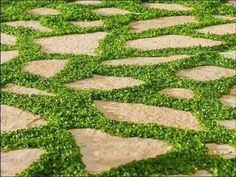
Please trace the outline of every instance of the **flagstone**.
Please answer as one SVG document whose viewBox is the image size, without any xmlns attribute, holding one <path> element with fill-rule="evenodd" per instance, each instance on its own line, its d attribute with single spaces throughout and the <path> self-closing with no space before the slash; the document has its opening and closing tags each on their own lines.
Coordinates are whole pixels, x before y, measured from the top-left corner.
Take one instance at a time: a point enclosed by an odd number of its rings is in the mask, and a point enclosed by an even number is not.
<svg viewBox="0 0 236 177">
<path fill-rule="evenodd" d="M 99 130 L 91 129 L 72 129 L 70 131 L 75 139 L 77 144 L 80 148 L 80 151 L 82 155 L 82 160 L 86 166 L 86 170 L 91 173 L 97 173 L 109 170 L 114 167 L 117 167 L 124 164 L 134 161 L 156 157 L 158 155 L 167 153 L 172 147 L 163 141 L 147 138 L 126 138 L 114 136 L 104 133 Z"/>
<path fill-rule="evenodd" d="M 229 0 L 227 4 L 229 5 L 232 5 L 236 7 L 236 1 L 235 0 L 231 0 L 230 1 Z"/>
<path fill-rule="evenodd" d="M 96 9 L 92 11 L 99 15 L 109 16 L 114 15 L 122 15 L 130 13 L 129 11 L 123 9 L 115 8 L 99 8 L 101 9 Z"/>
<path fill-rule="evenodd" d="M 216 18 L 218 18 L 226 20 L 235 20 L 236 18 L 236 17 L 227 15 L 212 15 Z"/>
<path fill-rule="evenodd" d="M 37 44 L 41 45 L 43 51 L 47 53 L 61 53 L 63 54 L 67 53 L 72 54 L 81 54 L 96 55 L 95 50 L 99 45 L 99 41 L 104 38 L 107 33 L 105 32 L 93 32 L 95 33 L 83 34 L 74 34 L 61 36 L 47 37 L 41 38 L 34 40 Z"/>
<path fill-rule="evenodd" d="M 1 176 L 14 176 L 18 173 L 22 172 L 24 170 L 35 161 L 44 153 L 45 153 L 45 150 L 39 149 L 21 149 L 19 150 L 14 150 L 3 152 L 5 151 L 1 151 Z"/>
<path fill-rule="evenodd" d="M 231 90 L 229 94 L 223 95 L 220 99 L 221 103 L 222 103 L 228 106 L 235 107 L 236 107 L 236 86 L 234 86 Z"/>
<path fill-rule="evenodd" d="M 236 60 L 236 50 L 232 51 L 222 52 L 220 54 L 226 57 L 231 58 Z"/>
<path fill-rule="evenodd" d="M 218 123 L 226 128 L 228 128 L 236 130 L 236 119 L 231 119 L 233 120 L 222 120 L 218 121 Z"/>
<path fill-rule="evenodd" d="M 181 88 L 168 88 L 161 90 L 160 93 L 165 94 L 172 97 L 179 98 L 184 98 L 188 99 L 193 98 L 193 91 L 189 89 Z"/>
<path fill-rule="evenodd" d="M 76 2 L 77 4 L 90 5 L 96 5 L 100 3 L 102 1 L 98 0 L 77 0 Z"/>
<path fill-rule="evenodd" d="M 91 27 L 102 26 L 103 22 L 102 20 L 97 20 L 95 21 L 72 21 L 71 23 L 76 26 L 83 27 Z"/>
<path fill-rule="evenodd" d="M 236 32 L 236 23 L 232 23 L 234 24 L 225 24 L 210 26 L 200 29 L 197 30 L 197 31 L 205 33 L 211 33 L 219 35 L 230 34 L 235 34 Z"/>
<path fill-rule="evenodd" d="M 58 11 L 58 10 L 50 8 L 42 7 L 41 8 L 37 8 L 28 10 L 28 13 L 34 15 L 57 15 L 61 13 Z"/>
<path fill-rule="evenodd" d="M 1 44 L 14 45 L 16 44 L 16 37 L 15 36 L 3 33 L 1 33 Z"/>
<path fill-rule="evenodd" d="M 183 48 L 197 46 L 203 46 L 201 47 L 212 46 L 221 45 L 222 43 L 223 42 L 208 39 L 198 38 L 194 38 L 186 36 L 178 35 L 162 35 L 164 36 L 160 36 L 149 38 L 145 38 L 127 41 L 127 45 L 130 47 L 135 48 L 141 50 L 152 50 L 156 49 L 175 48 Z"/>
<path fill-rule="evenodd" d="M 156 3 L 145 3 L 143 4 L 145 7 L 159 9 L 171 10 L 178 11 L 184 11 L 193 10 L 191 9 L 193 8 L 189 7 L 179 4 L 175 4 L 171 3 L 173 4 L 165 3 L 160 3 L 154 2 Z"/>
<path fill-rule="evenodd" d="M 1 64 L 2 64 L 14 58 L 19 54 L 17 50 L 13 50 L 11 51 L 1 51 Z"/>
<path fill-rule="evenodd" d="M 212 173 L 211 175 L 208 171 L 204 170 L 199 170 L 194 173 L 195 174 L 189 175 L 182 175 L 184 174 L 173 175 L 165 176 L 168 177 L 189 177 L 193 176 L 193 177 L 197 176 L 204 177 L 212 177 Z"/>
<path fill-rule="evenodd" d="M 206 144 L 207 149 L 208 147 L 208 152 L 210 155 L 214 155 L 218 154 L 219 155 L 224 159 L 231 159 L 236 157 L 236 148 L 232 146 L 230 146 L 226 144 L 222 144 L 208 143 L 210 144 Z"/>
<path fill-rule="evenodd" d="M 66 85 L 68 86 L 75 89 L 93 89 L 110 90 L 123 88 L 128 87 L 137 86 L 143 84 L 144 82 L 140 80 L 134 79 L 130 77 L 123 77 L 107 76 L 95 75 L 91 78 L 90 78 L 74 82 Z"/>
<path fill-rule="evenodd" d="M 199 123 L 198 122 L 195 116 L 190 112 L 178 110 L 173 109 L 164 107 L 152 106 L 143 104 L 131 103 L 121 103 L 109 101 L 100 101 L 96 100 L 95 102 L 94 100 L 94 106 L 108 118 L 114 120 L 121 121 L 125 121 L 137 123 L 155 123 L 155 124 L 167 126 L 177 128 L 192 130 L 198 131 L 203 129 Z"/>
</svg>

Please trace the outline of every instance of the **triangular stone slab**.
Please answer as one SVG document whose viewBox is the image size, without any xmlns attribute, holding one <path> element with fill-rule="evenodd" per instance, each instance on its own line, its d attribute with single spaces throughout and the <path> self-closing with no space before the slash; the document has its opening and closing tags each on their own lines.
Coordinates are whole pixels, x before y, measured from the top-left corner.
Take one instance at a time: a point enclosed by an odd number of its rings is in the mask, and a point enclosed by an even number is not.
<svg viewBox="0 0 236 177">
<path fill-rule="evenodd" d="M 236 157 L 236 148 L 232 146 L 230 146 L 226 144 L 222 144 L 208 143 L 210 144 L 206 144 L 206 146 L 208 149 L 208 153 L 211 155 L 216 155 L 216 154 L 221 156 L 224 159 L 231 159 Z"/>
<path fill-rule="evenodd" d="M 182 99 L 180 98 L 183 98 L 188 99 L 193 98 L 193 91 L 189 89 L 181 88 L 167 88 L 160 91 L 160 93 L 173 97 Z"/>
<path fill-rule="evenodd" d="M 173 4 L 165 3 L 145 3 L 143 4 L 144 6 L 145 7 L 159 9 L 169 10 L 180 11 L 184 11 L 193 10 L 191 9 L 193 8 L 189 7 L 179 4 L 175 4 L 171 3 Z"/>
<path fill-rule="evenodd" d="M 221 103 L 222 103 L 228 106 L 235 107 L 236 107 L 236 86 L 234 86 L 231 90 L 229 94 L 223 95 L 220 99 Z"/>
<path fill-rule="evenodd" d="M 61 13 L 59 11 L 55 9 L 42 7 L 43 8 L 37 8 L 28 10 L 28 13 L 34 15 L 57 15 Z"/>
<path fill-rule="evenodd" d="M 102 26 L 103 22 L 102 20 L 97 20 L 95 21 L 75 21 L 71 22 L 73 25 L 81 27 L 93 27 Z"/>
<path fill-rule="evenodd" d="M 101 9 L 96 9 L 92 11 L 99 15 L 109 16 L 114 15 L 122 15 L 130 13 L 129 11 L 123 9 L 115 8 L 99 8 Z"/>
<path fill-rule="evenodd" d="M 17 173 L 21 173 L 24 170 L 35 161 L 44 153 L 45 153 L 45 150 L 39 149 L 23 149 L 19 150 L 14 150 L 5 152 L 1 152 L 1 176 L 16 176 Z"/>
<path fill-rule="evenodd" d="M 219 25 L 209 26 L 202 29 L 197 30 L 197 31 L 205 33 L 211 33 L 219 35 L 230 34 L 235 34 L 236 32 L 236 23 L 232 23 L 234 24 L 227 24 Z"/>
<path fill-rule="evenodd" d="M 80 151 L 82 155 L 82 160 L 86 166 L 86 170 L 91 173 L 97 173 L 111 169 L 113 167 L 117 167 L 124 164 L 134 161 L 145 159 L 152 158 L 158 155 L 167 153 L 172 147 L 163 141 L 153 139 L 145 138 L 124 138 L 110 135 L 102 132 L 98 130 L 90 129 L 74 129 L 70 130 L 76 141 L 76 142 L 80 148 Z"/>
<path fill-rule="evenodd" d="M 17 50 L 13 50 L 11 51 L 1 51 L 1 64 L 2 64 L 14 58 L 19 54 Z"/>
<path fill-rule="evenodd" d="M 2 33 L 1 34 L 1 44 L 14 45 L 16 44 L 16 37 L 8 34 Z"/>
<path fill-rule="evenodd" d="M 96 5 L 100 3 L 102 1 L 98 0 L 78 0 L 74 3 L 86 5 Z"/>
<path fill-rule="evenodd" d="M 54 59 L 52 60 L 42 60 L 30 61 L 24 68 L 24 70 L 33 74 L 41 76 L 47 78 L 54 76 L 55 74 L 60 72 L 65 66 L 68 61 L 66 60 L 58 60 Z"/>
<path fill-rule="evenodd" d="M 236 50 L 233 51 L 223 52 L 220 53 L 220 54 L 226 57 L 231 58 L 236 60 Z"/>
<path fill-rule="evenodd" d="M 175 175 L 165 176 L 168 177 L 197 177 L 195 176 L 204 177 L 212 177 L 212 173 L 211 175 L 208 171 L 204 170 L 199 170 L 194 173 L 195 174 L 189 175 L 185 175 L 181 174 Z"/>
<path fill-rule="evenodd" d="M 14 131 L 19 129 L 30 128 L 38 126 L 44 124 L 44 123 L 43 119 L 39 116 L 37 116 L 29 112 L 24 111 L 15 107 L 5 105 L 1 105 L 1 131 Z"/>
<path fill-rule="evenodd" d="M 114 120 L 120 121 L 124 121 L 138 123 L 155 123 L 155 124 L 167 126 L 177 128 L 192 130 L 197 130 L 195 131 L 203 130 L 201 126 L 198 122 L 194 115 L 190 112 L 172 109 L 170 108 L 154 106 L 144 105 L 146 104 L 126 103 L 121 103 L 109 101 L 94 101 L 94 106 L 108 118 Z"/>
<path fill-rule="evenodd" d="M 228 128 L 232 129 L 236 131 L 236 119 L 231 119 L 233 120 L 222 120 L 218 121 L 218 125 L 219 123 L 220 125 L 226 127 L 224 128 Z"/>
</svg>

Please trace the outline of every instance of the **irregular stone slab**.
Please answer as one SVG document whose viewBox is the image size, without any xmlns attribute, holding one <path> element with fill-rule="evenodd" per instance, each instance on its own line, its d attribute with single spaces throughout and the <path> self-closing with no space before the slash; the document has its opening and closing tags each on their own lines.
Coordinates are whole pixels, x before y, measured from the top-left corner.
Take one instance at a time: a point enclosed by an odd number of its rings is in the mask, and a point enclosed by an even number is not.
<svg viewBox="0 0 236 177">
<path fill-rule="evenodd" d="M 172 16 L 170 17 L 163 17 L 156 19 L 146 20 L 133 22 L 130 24 L 133 30 L 131 31 L 137 32 L 141 32 L 149 29 L 160 28 L 173 26 L 187 23 L 196 22 L 195 17 L 191 16 Z"/>
<path fill-rule="evenodd" d="M 150 8 L 161 9 L 169 10 L 180 11 L 184 11 L 193 10 L 191 9 L 193 8 L 189 7 L 182 5 L 178 4 L 174 4 L 172 3 L 173 4 L 161 3 L 144 3 L 143 5 L 146 7 Z"/>
<path fill-rule="evenodd" d="M 1 34 L 1 44 L 14 45 L 16 44 L 16 37 L 8 34 L 2 33 Z"/>
<path fill-rule="evenodd" d="M 140 80 L 135 79 L 128 77 L 121 77 L 105 76 L 95 75 L 91 78 L 90 78 L 74 82 L 66 85 L 69 86 L 69 87 L 77 89 L 95 89 L 108 90 L 118 89 L 122 88 L 135 86 L 143 84 L 144 82 Z"/>
<path fill-rule="evenodd" d="M 97 20 L 95 21 L 77 21 L 71 22 L 73 25 L 81 27 L 91 27 L 102 26 L 103 22 L 102 20 Z"/>
<path fill-rule="evenodd" d="M 103 61 L 102 64 L 111 65 L 142 65 L 157 64 L 164 63 L 172 61 L 180 60 L 181 59 L 185 59 L 189 57 L 189 55 L 172 55 L 174 56 L 162 57 L 132 57 L 123 59 L 113 60 Z"/>
<path fill-rule="evenodd" d="M 74 3 L 80 4 L 87 5 L 96 5 L 100 3 L 100 0 L 79 0 Z"/>
<path fill-rule="evenodd" d="M 221 144 L 209 143 L 211 144 L 206 144 L 207 149 L 208 147 L 208 152 L 210 155 L 214 155 L 218 154 L 219 155 L 224 159 L 231 159 L 236 157 L 236 151 L 235 147 L 230 146 L 226 144 Z"/>
<path fill-rule="evenodd" d="M 166 88 L 168 89 L 164 89 L 160 91 L 160 93 L 165 94 L 172 97 L 179 98 L 184 98 L 188 99 L 193 98 L 193 91 L 189 89 L 181 88 Z"/>
<path fill-rule="evenodd" d="M 3 89 L 1 90 L 4 91 L 14 93 L 21 94 L 30 95 L 28 96 L 35 95 L 39 95 L 54 96 L 54 94 L 48 93 L 49 92 L 39 90 L 34 88 L 30 88 L 18 85 L 17 85 L 10 83 L 6 85 L 5 85 Z"/>
<path fill-rule="evenodd" d="M 223 52 L 220 53 L 223 55 L 223 56 L 231 58 L 236 60 L 236 50 L 233 51 Z"/>
<path fill-rule="evenodd" d="M 202 47 L 209 46 L 213 46 L 222 44 L 222 42 L 208 39 L 198 38 L 194 38 L 186 36 L 178 35 L 162 35 L 164 36 L 160 36 L 149 38 L 145 38 L 133 40 L 128 41 L 127 44 L 130 48 L 131 47 L 142 50 L 152 50 L 156 49 L 175 48 L 184 48 L 188 47 L 197 46 L 201 45 Z"/>
<path fill-rule="evenodd" d="M 180 174 L 176 175 L 165 176 L 168 177 L 189 177 L 193 176 L 193 177 L 197 176 L 204 177 L 212 177 L 212 173 L 211 175 L 208 171 L 204 170 L 198 170 L 197 172 L 191 175 L 184 175 Z"/>
<path fill-rule="evenodd" d="M 24 170 L 31 164 L 38 159 L 44 152 L 45 154 L 45 150 L 39 149 L 23 149 L 19 150 L 15 150 L 4 152 L 2 150 L 1 155 L 1 176 L 14 176 L 18 173 L 22 172 Z"/>
<path fill-rule="evenodd" d="M 11 51 L 1 51 L 1 64 L 2 64 L 14 58 L 19 54 L 17 50 L 13 50 Z"/>
<path fill-rule="evenodd" d="M 43 32 L 51 32 L 52 30 L 48 28 L 41 25 L 39 21 L 11 21 L 13 22 L 8 22 L 2 23 L 13 27 L 20 27 L 31 28 L 35 30 L 37 30 Z"/>
<path fill-rule="evenodd" d="M 1 105 L 1 131 L 14 131 L 19 129 L 30 128 L 38 126 L 43 124 L 44 123 L 43 119 L 39 116 L 37 116 L 29 112 L 24 111 L 15 107 L 5 105 Z"/>
<path fill-rule="evenodd" d="M 65 54 L 63 53 L 78 54 L 82 54 L 95 55 L 95 50 L 99 45 L 99 41 L 104 38 L 107 33 L 105 32 L 94 32 L 96 33 L 82 34 L 76 34 L 60 36 L 48 37 L 41 38 L 35 40 L 35 43 L 41 45 L 43 51 L 47 53 L 60 53 Z"/>
<path fill-rule="evenodd" d="M 101 9 L 96 9 L 92 11 L 99 15 L 109 16 L 114 15 L 122 15 L 130 13 L 129 11 L 123 9 L 115 8 L 99 8 Z"/>
<path fill-rule="evenodd" d="M 236 107 L 236 86 L 234 86 L 231 90 L 229 94 L 223 95 L 220 99 L 221 103 L 222 103 L 228 106 L 235 107 Z"/>
<path fill-rule="evenodd" d="M 43 8 L 37 8 L 28 10 L 28 13 L 34 15 L 57 15 L 61 13 L 59 11 L 55 9 L 42 7 Z"/>
<path fill-rule="evenodd" d="M 66 60 L 60 60 L 54 59 L 52 60 L 42 60 L 30 61 L 24 68 L 24 70 L 33 74 L 41 76 L 47 78 L 51 77 L 57 73 L 58 73 L 64 68 L 68 61 Z"/>
<path fill-rule="evenodd" d="M 226 128 L 230 128 L 236 130 L 236 119 L 231 119 L 233 120 L 224 120 L 218 121 L 218 123 Z"/>
<path fill-rule="evenodd" d="M 223 77 L 231 77 L 235 75 L 236 75 L 236 74 L 235 70 L 231 69 L 223 68 L 215 66 L 201 66 L 197 67 L 194 67 L 196 68 L 182 70 L 178 72 L 177 73 L 178 76 L 180 76 L 195 80 L 203 81 L 207 81 L 212 80 L 219 79 Z"/>
<path fill-rule="evenodd" d="M 236 17 L 227 15 L 212 15 L 216 18 L 218 18 L 226 20 L 235 20 L 236 18 Z"/>
<path fill-rule="evenodd" d="M 172 147 L 163 141 L 147 138 L 124 138 L 110 135 L 94 129 L 74 129 L 70 130 L 75 139 L 77 144 L 80 146 L 80 150 L 82 155 L 82 159 L 86 166 L 86 170 L 91 173 L 97 173 L 111 169 L 113 167 L 117 167 L 124 164 L 134 161 L 151 158 L 161 154 L 166 154 Z"/>
<path fill-rule="evenodd" d="M 228 5 L 232 5 L 236 7 L 236 1 L 234 0 L 230 0 L 229 2 L 228 0 Z"/>
<path fill-rule="evenodd" d="M 191 112 L 184 111 L 163 107 L 151 106 L 142 104 L 126 103 L 121 103 L 109 101 L 94 101 L 94 104 L 99 111 L 103 113 L 106 117 L 112 119 L 112 120 L 125 121 L 137 123 L 154 123 L 160 125 L 168 126 L 176 128 L 186 129 L 200 131 L 198 130 L 203 130 L 201 126 Z"/>
<path fill-rule="evenodd" d="M 232 24 L 227 24 L 217 25 L 206 27 L 202 29 L 198 29 L 197 31 L 205 33 L 211 33 L 219 35 L 230 34 L 235 34 L 236 32 L 236 23 Z"/>
</svg>

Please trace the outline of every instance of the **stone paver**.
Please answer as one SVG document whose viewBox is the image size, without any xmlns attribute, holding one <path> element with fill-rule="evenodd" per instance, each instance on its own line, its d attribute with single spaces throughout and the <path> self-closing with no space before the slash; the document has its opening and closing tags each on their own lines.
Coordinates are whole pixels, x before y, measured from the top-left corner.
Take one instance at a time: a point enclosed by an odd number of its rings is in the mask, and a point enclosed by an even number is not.
<svg viewBox="0 0 236 177">
<path fill-rule="evenodd" d="M 230 34 L 235 34 L 236 32 L 236 23 L 232 23 L 234 24 L 227 24 L 219 25 L 209 26 L 202 29 L 198 29 L 197 31 L 205 33 L 211 33 L 219 35 Z"/>
<path fill-rule="evenodd" d="M 109 101 L 100 101 L 96 100 L 95 102 L 94 100 L 94 106 L 108 118 L 113 120 L 133 122 L 136 123 L 154 123 L 160 125 L 169 126 L 171 127 L 185 129 L 198 131 L 203 129 L 196 119 L 194 115 L 190 112 L 178 110 L 173 109 L 164 107 L 152 106 L 143 104 L 129 103 L 121 103 Z"/>
<path fill-rule="evenodd" d="M 129 11 L 123 9 L 115 8 L 99 8 L 101 9 L 96 9 L 92 11 L 99 15 L 109 16 L 114 15 L 122 15 L 130 13 Z"/>
<path fill-rule="evenodd" d="M 1 63 L 2 64 L 16 57 L 17 55 L 18 57 L 18 53 L 19 54 L 17 50 L 14 50 L 10 51 L 1 51 L 1 61 L 0 59 Z"/>
<path fill-rule="evenodd" d="M 232 146 L 230 146 L 226 144 L 222 144 L 208 143 L 210 144 L 206 144 L 207 149 L 208 147 L 208 152 L 210 155 L 214 155 L 218 154 L 219 155 L 224 159 L 231 159 L 236 157 L 236 148 Z"/>
<path fill-rule="evenodd" d="M 234 86 L 231 90 L 229 94 L 223 95 L 220 99 L 221 103 L 222 103 L 228 106 L 235 107 L 236 107 L 236 86 Z"/>
<path fill-rule="evenodd" d="M 91 129 L 74 129 L 70 130 L 76 141 L 76 142 L 80 148 L 80 151 L 82 155 L 82 160 L 86 166 L 86 170 L 91 173 L 96 173 L 108 170 L 113 167 L 117 167 L 124 164 L 134 161 L 151 158 L 161 154 L 166 154 L 172 147 L 163 141 L 153 139 L 145 138 L 125 138 L 114 136 L 104 133 L 99 130 Z"/>
<path fill-rule="evenodd" d="M 95 50 L 99 45 L 99 41 L 104 38 L 107 33 L 105 32 L 93 32 L 95 33 L 83 34 L 74 34 L 61 36 L 47 37 L 42 38 L 34 40 L 37 44 L 41 45 L 43 51 L 47 53 L 60 53 L 65 54 L 63 53 L 76 54 L 82 54 L 95 55 Z"/>
<path fill-rule="evenodd" d="M 216 18 L 218 18 L 226 20 L 235 20 L 236 18 L 236 17 L 227 15 L 212 15 Z"/>
<path fill-rule="evenodd" d="M 1 152 L 1 176 L 15 176 L 17 172 L 18 173 L 22 172 L 24 170 L 31 164 L 39 158 L 45 151 L 46 150 L 38 149 L 22 149 L 20 150 L 14 150 L 5 152 Z"/>
<path fill-rule="evenodd" d="M 175 175 L 165 176 L 168 177 L 192 177 L 190 176 L 194 177 L 198 176 L 203 177 L 212 177 L 212 174 L 205 170 L 199 170 L 194 173 L 195 174 L 189 175 L 185 175 L 181 174 Z"/>
<path fill-rule="evenodd" d="M 102 1 L 98 0 L 78 0 L 74 3 L 86 5 L 96 5 L 100 3 Z"/>
<path fill-rule="evenodd" d="M 236 75 L 236 74 L 235 70 L 231 69 L 223 68 L 215 66 L 199 66 L 194 68 L 182 70 L 178 72 L 177 73 L 178 76 L 184 77 L 195 80 L 202 81 L 206 81 L 219 79 L 223 77 L 231 77 L 235 75 Z"/>
<path fill-rule="evenodd" d="M 235 0 L 231 0 L 227 2 L 229 3 L 227 4 L 232 5 L 236 7 L 236 1 Z"/>
<path fill-rule="evenodd" d="M 91 78 L 90 78 L 74 82 L 66 85 L 68 86 L 75 89 L 98 89 L 105 90 L 110 91 L 108 90 L 118 89 L 122 88 L 135 86 L 143 84 L 144 82 L 140 80 L 135 79 L 128 77 L 124 77 L 106 76 L 95 75 Z"/>
<path fill-rule="evenodd" d="M 236 130 L 236 119 L 231 119 L 233 120 L 222 120 L 218 121 L 218 125 L 219 123 L 220 125 L 226 127 L 224 128 L 228 128 Z"/>
<path fill-rule="evenodd" d="M 232 51 L 222 52 L 220 54 L 226 57 L 231 58 L 236 60 L 236 50 Z"/>
<path fill-rule="evenodd" d="M 19 129 L 30 128 L 38 126 L 44 124 L 44 123 L 43 119 L 39 116 L 37 116 L 29 112 L 27 112 L 15 107 L 5 105 L 1 105 L 1 131 L 14 131 Z"/>
<path fill-rule="evenodd" d="M 98 20 L 94 21 L 72 21 L 71 23 L 76 26 L 83 27 L 91 27 L 102 26 L 103 25 L 103 21 L 101 20 Z"/>
<path fill-rule="evenodd" d="M 184 11 L 193 10 L 191 9 L 193 8 L 189 7 L 179 4 L 175 4 L 171 3 L 173 4 L 165 3 L 159 3 L 155 2 L 157 3 L 145 3 L 143 4 L 145 7 L 159 9 L 171 10 L 178 11 Z"/>
<path fill-rule="evenodd" d="M 1 33 L 1 44 L 14 45 L 16 44 L 16 37 L 15 36 L 3 33 Z"/>
<path fill-rule="evenodd" d="M 166 88 L 168 89 L 164 89 L 160 91 L 160 93 L 165 94 L 172 97 L 178 98 L 182 99 L 180 98 L 184 98 L 188 99 L 193 98 L 193 91 L 189 89 L 181 88 Z"/>
<path fill-rule="evenodd" d="M 57 15 L 61 13 L 58 11 L 58 10 L 50 8 L 43 7 L 41 8 L 37 8 L 28 10 L 28 13 L 34 15 Z"/>
<path fill-rule="evenodd" d="M 209 46 L 213 46 L 222 44 L 222 42 L 208 39 L 198 38 L 193 38 L 188 36 L 176 35 L 162 35 L 164 36 L 160 36 L 149 38 L 145 38 L 133 40 L 128 41 L 127 44 L 130 47 L 135 48 L 141 50 L 152 50 L 156 49 L 175 48 L 184 48 L 188 47 L 199 46 L 199 45 L 203 47 Z"/>
</svg>

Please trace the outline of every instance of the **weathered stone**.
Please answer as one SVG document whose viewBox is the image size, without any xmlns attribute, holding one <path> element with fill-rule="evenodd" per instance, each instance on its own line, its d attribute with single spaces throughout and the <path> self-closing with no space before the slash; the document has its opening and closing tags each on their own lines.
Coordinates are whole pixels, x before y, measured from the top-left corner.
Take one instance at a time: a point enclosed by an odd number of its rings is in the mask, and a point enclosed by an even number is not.
<svg viewBox="0 0 236 177">
<path fill-rule="evenodd" d="M 81 27 L 91 27 L 102 26 L 103 22 L 102 20 L 98 20 L 96 21 L 75 21 L 71 22 L 73 25 Z"/>
<path fill-rule="evenodd" d="M 96 9 L 92 11 L 99 15 L 109 16 L 114 15 L 122 15 L 130 13 L 129 11 L 123 9 L 115 8 L 99 8 L 101 9 Z"/>
<path fill-rule="evenodd" d="M 236 130 L 236 119 L 231 119 L 233 120 L 222 120 L 218 121 L 218 123 L 226 128 L 228 128 Z"/>
<path fill-rule="evenodd" d="M 96 5 L 100 3 L 102 1 L 98 0 L 78 0 L 74 3 L 86 5 Z"/>
<path fill-rule="evenodd" d="M 14 50 L 10 51 L 1 51 L 1 64 L 2 64 L 14 58 L 18 55 L 18 51 L 17 50 Z"/>
<path fill-rule="evenodd" d="M 231 58 L 236 60 L 236 50 L 232 51 L 224 52 L 220 52 L 222 53 L 220 54 L 226 57 Z"/>
<path fill-rule="evenodd" d="M 160 93 L 165 94 L 172 97 L 179 98 L 184 98 L 189 99 L 193 97 L 193 91 L 189 89 L 181 88 L 166 88 L 168 89 L 164 89 L 160 91 Z"/>
<path fill-rule="evenodd" d="M 42 7 L 43 8 L 37 8 L 28 10 L 28 13 L 34 15 L 57 15 L 61 13 L 59 11 L 55 9 Z"/>
<path fill-rule="evenodd" d="M 225 24 L 219 25 L 209 26 L 202 29 L 198 29 L 197 31 L 207 33 L 211 33 L 219 35 L 230 34 L 235 34 L 236 32 L 236 24 L 234 23 L 232 24 Z"/>
<path fill-rule="evenodd" d="M 1 34 L 1 44 L 14 45 L 16 44 L 16 37 L 8 34 L 2 33 Z"/>
<path fill-rule="evenodd" d="M 234 86 L 231 90 L 229 94 L 223 95 L 220 99 L 221 103 L 222 103 L 228 106 L 235 107 L 236 107 L 236 86 Z"/>
<path fill-rule="evenodd" d="M 169 10 L 180 11 L 184 11 L 193 10 L 191 9 L 193 8 L 189 7 L 179 4 L 175 4 L 171 3 L 173 4 L 165 3 L 160 3 L 154 2 L 156 3 L 145 3 L 143 4 L 145 7 L 159 9 Z"/>
<path fill-rule="evenodd" d="M 206 146 L 208 149 L 209 154 L 212 155 L 216 155 L 216 154 L 221 156 L 224 159 L 231 159 L 236 157 L 236 151 L 235 147 L 230 146 L 226 144 L 218 144 L 212 143 L 210 144 L 206 144 Z"/>
</svg>

